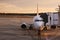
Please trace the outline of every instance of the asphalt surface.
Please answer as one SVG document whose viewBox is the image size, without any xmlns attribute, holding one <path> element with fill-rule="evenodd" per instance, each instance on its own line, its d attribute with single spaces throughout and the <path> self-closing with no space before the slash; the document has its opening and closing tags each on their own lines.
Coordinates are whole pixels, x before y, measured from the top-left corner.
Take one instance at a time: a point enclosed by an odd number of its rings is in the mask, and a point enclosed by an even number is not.
<svg viewBox="0 0 60 40">
<path fill-rule="evenodd" d="M 20 19 L 18 18 L 0 18 L 0 40 L 38 40 L 38 38 L 37 31 L 31 30 L 24 30 L 20 28 Z M 41 37 L 41 40 L 60 40 L 60 28 L 56 28 L 58 29 L 52 29 L 45 31 L 47 30 L 41 31 L 41 36 L 39 38 Z"/>
<path fill-rule="evenodd" d="M 20 29 L 19 25 L 18 27 L 14 26 L 1 26 L 0 29 L 0 40 L 38 40 L 38 38 L 37 31 L 31 30 L 26 30 Z M 51 29 L 53 30 L 41 31 L 41 37 L 40 35 L 41 39 L 42 40 L 60 40 L 60 29 Z"/>
</svg>

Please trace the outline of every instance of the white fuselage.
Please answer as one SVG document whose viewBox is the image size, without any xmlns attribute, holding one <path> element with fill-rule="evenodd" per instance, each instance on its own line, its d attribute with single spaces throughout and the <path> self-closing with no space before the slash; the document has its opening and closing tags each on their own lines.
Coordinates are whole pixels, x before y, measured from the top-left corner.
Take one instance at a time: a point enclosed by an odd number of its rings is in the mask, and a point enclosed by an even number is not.
<svg viewBox="0 0 60 40">
<path fill-rule="evenodd" d="M 40 17 L 40 15 L 36 15 L 38 16 L 35 16 L 33 20 L 34 28 L 37 29 L 42 29 L 44 25 L 43 18 Z"/>
</svg>

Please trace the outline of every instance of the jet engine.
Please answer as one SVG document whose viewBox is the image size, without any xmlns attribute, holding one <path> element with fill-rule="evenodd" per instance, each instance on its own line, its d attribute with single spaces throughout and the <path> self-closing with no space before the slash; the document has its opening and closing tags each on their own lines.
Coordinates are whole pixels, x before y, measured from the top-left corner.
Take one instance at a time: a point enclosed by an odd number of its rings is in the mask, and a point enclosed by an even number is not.
<svg viewBox="0 0 60 40">
<path fill-rule="evenodd" d="M 22 29 L 27 29 L 27 27 L 26 23 L 22 23 L 21 26 Z"/>
</svg>

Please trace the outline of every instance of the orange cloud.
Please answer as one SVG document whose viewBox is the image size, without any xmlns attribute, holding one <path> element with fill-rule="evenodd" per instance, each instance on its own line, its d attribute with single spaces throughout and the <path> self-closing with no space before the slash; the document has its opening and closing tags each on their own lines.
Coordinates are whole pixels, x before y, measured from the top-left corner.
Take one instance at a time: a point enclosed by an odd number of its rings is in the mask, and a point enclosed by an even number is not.
<svg viewBox="0 0 60 40">
<path fill-rule="evenodd" d="M 20 9 L 22 8 L 17 7 L 17 6 L 4 3 L 0 3 L 0 12 L 8 12 L 6 13 L 12 12 L 10 13 L 16 12 L 14 13 L 20 12 Z"/>
<path fill-rule="evenodd" d="M 35 13 L 34 12 L 36 13 L 36 8 L 30 7 L 28 7 L 22 8 L 15 5 L 4 3 L 0 3 L 0 12 L 3 13 L 33 13 L 31 12 Z M 55 11 L 55 8 L 39 8 L 39 12 L 50 12 Z"/>
</svg>

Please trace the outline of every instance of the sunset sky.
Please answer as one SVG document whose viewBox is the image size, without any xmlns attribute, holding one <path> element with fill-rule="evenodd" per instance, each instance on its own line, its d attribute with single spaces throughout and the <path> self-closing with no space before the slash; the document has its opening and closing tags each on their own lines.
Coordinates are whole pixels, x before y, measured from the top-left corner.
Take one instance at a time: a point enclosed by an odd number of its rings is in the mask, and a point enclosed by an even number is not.
<svg viewBox="0 0 60 40">
<path fill-rule="evenodd" d="M 0 0 L 0 12 L 3 13 L 36 13 L 36 7 L 38 2 L 39 12 L 55 12 L 56 10 L 57 7 L 58 9 L 58 4 L 60 4 L 60 0 Z"/>
</svg>

